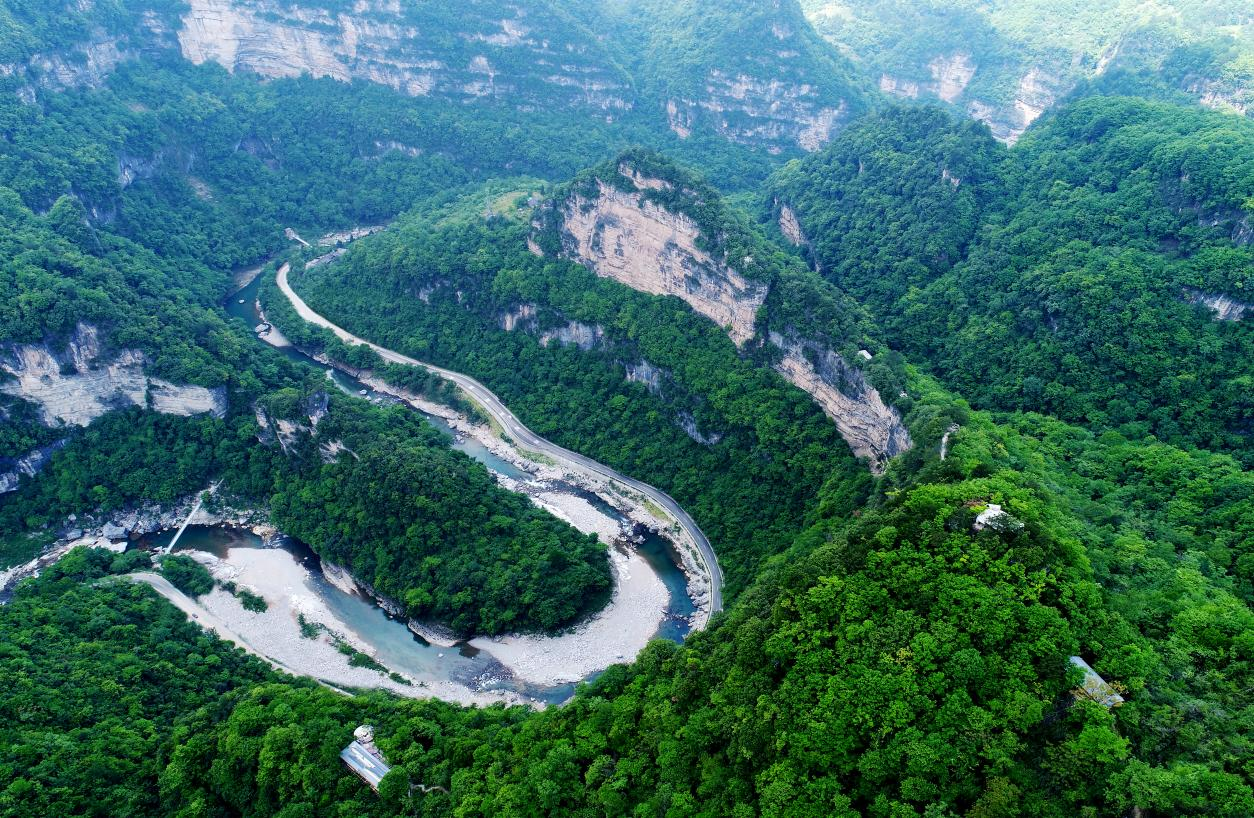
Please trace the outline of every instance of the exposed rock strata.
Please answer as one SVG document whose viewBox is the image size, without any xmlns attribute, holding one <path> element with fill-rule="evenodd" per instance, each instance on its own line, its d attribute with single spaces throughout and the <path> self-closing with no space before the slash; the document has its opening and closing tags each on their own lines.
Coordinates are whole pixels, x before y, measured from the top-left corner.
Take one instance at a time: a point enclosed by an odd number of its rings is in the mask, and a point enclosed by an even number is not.
<svg viewBox="0 0 1254 818">
<path fill-rule="evenodd" d="M 771 332 L 770 342 L 783 351 L 785 355 L 774 367 L 788 380 L 811 395 L 834 422 L 855 455 L 868 460 L 873 471 L 881 473 L 889 459 L 910 449 L 912 441 L 896 410 L 886 405 L 877 391 L 868 384 L 861 370 L 852 367 L 833 351 L 812 343 Z"/>
<path fill-rule="evenodd" d="M 590 200 L 580 196 L 572 197 L 563 210 L 563 247 L 567 255 L 587 265 L 600 276 L 613 279 L 637 290 L 656 295 L 674 295 L 685 301 L 695 311 L 725 328 L 739 346 L 754 336 L 757 312 L 766 300 L 768 285 L 745 278 L 697 246 L 700 230 L 692 218 L 667 211 L 636 193 L 626 192 L 600 182 L 598 196 Z"/>
<path fill-rule="evenodd" d="M 667 372 L 643 359 L 637 362 L 626 364 L 625 369 L 627 381 L 644 385 L 651 394 L 658 395 L 663 394 L 664 381 L 668 376 Z"/>
<path fill-rule="evenodd" d="M 80 323 L 62 351 L 56 351 L 48 345 L 16 345 L 0 350 L 0 369 L 14 377 L 0 384 L 0 392 L 20 397 L 39 406 L 43 422 L 49 426 L 85 426 L 109 411 L 130 406 L 150 407 L 161 413 L 185 416 L 207 413 L 222 417 L 227 409 L 225 389 L 178 385 L 146 375 L 146 356 L 137 350 L 120 350 L 109 362 L 100 361 L 101 345 L 97 328 Z"/>
<path fill-rule="evenodd" d="M 627 79 L 591 44 L 578 41 L 557 18 L 537 12 L 520 3 L 507 6 L 512 17 L 493 21 L 467 12 L 461 31 L 446 32 L 460 42 L 457 48 L 442 40 L 421 6 L 401 8 L 401 4 L 384 0 L 360 0 L 349 10 L 334 12 L 311 6 L 273 4 L 265 0 L 191 0 L 177 36 L 183 56 L 194 63 L 217 62 L 231 71 L 248 71 L 271 78 L 307 75 L 343 81 L 368 80 L 413 96 L 443 96 L 464 100 L 488 97 L 533 110 L 545 105 L 586 108 L 613 114 L 634 107 L 633 92 Z M 460 44 L 468 44 L 473 54 L 467 59 L 456 55 L 466 50 Z"/>
<path fill-rule="evenodd" d="M 644 293 L 678 296 L 696 312 L 724 327 L 734 342 L 741 347 L 757 336 L 757 316 L 769 293 L 769 284 L 750 280 L 700 248 L 700 228 L 689 217 L 668 211 L 646 198 L 643 192 L 627 192 L 598 179 L 595 198 L 576 193 L 560 206 L 561 225 L 559 229 L 564 254 L 598 273 Z M 868 460 L 874 472 L 882 472 L 888 459 L 912 447 L 910 436 L 897 412 L 886 404 L 858 369 L 827 348 L 803 339 L 771 333 L 768 339 L 785 353 L 775 369 L 792 383 L 810 394 L 835 424 L 856 455 Z M 629 167 L 619 166 L 619 174 L 632 180 L 637 189 L 664 185 L 663 180 L 643 180 Z M 707 444 L 717 440 L 680 419 L 681 425 L 693 439 Z M 650 379 L 653 373 L 628 366 L 628 379 Z M 789 234 L 789 219 L 781 214 L 781 229 Z M 794 239 L 803 239 L 794 213 Z"/>
<path fill-rule="evenodd" d="M 928 63 L 927 68 L 932 79 L 928 82 L 921 82 L 893 76 L 888 74 L 882 74 L 879 81 L 880 91 L 916 100 L 921 95 L 932 95 L 950 103 L 955 103 L 961 98 L 976 72 L 977 66 L 972 61 L 972 55 L 962 52 L 957 52 L 952 54 L 938 56 Z"/>
<path fill-rule="evenodd" d="M 69 441 L 64 439 L 36 449 L 16 459 L 0 459 L 0 494 L 16 490 L 20 484 L 21 476 L 33 477 L 45 466 L 55 452 L 62 449 Z"/>
<path fill-rule="evenodd" d="M 779 225 L 781 231 L 787 240 L 795 246 L 805 246 L 807 242 L 798 218 L 792 208 L 787 205 L 780 206 Z"/>
<path fill-rule="evenodd" d="M 1247 314 L 1254 315 L 1254 303 L 1243 302 L 1223 294 L 1206 292 L 1192 288 L 1185 288 L 1184 293 L 1185 300 L 1193 304 L 1202 304 L 1212 311 L 1216 319 L 1222 321 L 1242 321 Z"/>
<path fill-rule="evenodd" d="M 931 81 L 919 81 L 887 74 L 880 75 L 879 89 L 886 93 L 913 99 L 930 96 L 965 108 L 968 115 L 987 124 L 995 138 L 1011 144 L 1068 89 L 1061 79 L 1041 67 L 1031 67 L 1019 80 L 1013 97 L 1004 102 L 975 97 L 968 93 L 968 88 L 979 68 L 969 53 L 957 52 L 937 56 L 926 65 Z"/>
<path fill-rule="evenodd" d="M 555 341 L 561 346 L 575 346 L 582 350 L 586 351 L 597 348 L 602 342 L 604 335 L 604 329 L 597 325 L 591 325 L 576 321 L 571 321 L 566 324 L 541 332 L 539 338 L 541 346 L 548 346 Z"/>
<path fill-rule="evenodd" d="M 769 152 L 779 153 L 788 148 L 815 152 L 825 145 L 850 115 L 846 101 L 827 102 L 818 87 L 807 83 L 753 77 L 743 74 L 731 75 L 716 69 L 707 76 L 703 95 L 698 98 L 674 98 L 667 101 L 666 110 L 671 129 L 683 139 L 690 135 L 696 121 L 705 122 L 716 132 L 734 142 L 767 147 Z"/>
</svg>

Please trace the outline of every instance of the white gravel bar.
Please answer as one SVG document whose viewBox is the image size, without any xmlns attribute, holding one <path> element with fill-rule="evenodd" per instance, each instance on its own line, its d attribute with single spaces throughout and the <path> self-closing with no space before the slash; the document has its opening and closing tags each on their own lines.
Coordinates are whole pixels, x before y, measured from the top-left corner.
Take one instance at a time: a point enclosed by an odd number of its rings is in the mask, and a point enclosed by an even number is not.
<svg viewBox="0 0 1254 818">
<path fill-rule="evenodd" d="M 517 678 L 536 685 L 549 686 L 578 681 L 613 664 L 632 660 L 656 633 L 662 621 L 669 598 L 665 585 L 643 557 L 635 552 L 613 547 L 609 554 L 615 578 L 614 592 L 610 604 L 589 619 L 560 635 L 548 637 L 524 635 L 473 639 L 469 644 L 492 655 L 512 671 Z"/>
</svg>

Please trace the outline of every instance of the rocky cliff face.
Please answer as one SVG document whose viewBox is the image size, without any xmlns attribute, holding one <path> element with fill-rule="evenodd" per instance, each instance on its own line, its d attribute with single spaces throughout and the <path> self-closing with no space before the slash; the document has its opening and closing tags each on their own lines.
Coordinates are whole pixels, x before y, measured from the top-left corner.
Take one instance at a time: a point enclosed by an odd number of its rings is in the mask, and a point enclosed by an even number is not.
<svg viewBox="0 0 1254 818">
<path fill-rule="evenodd" d="M 851 366 L 836 353 L 818 344 L 772 332 L 768 340 L 785 353 L 775 367 L 787 380 L 810 394 L 834 422 L 856 456 L 866 459 L 875 473 L 882 473 L 888 460 L 912 447 L 911 438 L 896 410 L 886 405 L 878 391 L 869 385 L 861 370 Z"/>
<path fill-rule="evenodd" d="M 59 90 L 68 88 L 97 87 L 122 63 L 138 58 L 144 50 L 170 48 L 173 44 L 172 32 L 161 15 L 154 10 L 126 9 L 119 18 L 113 8 L 106 15 L 100 15 L 94 0 L 72 0 L 59 9 L 50 3 L 39 11 L 51 18 L 60 18 L 63 28 L 81 31 L 78 41 L 59 50 L 39 51 L 12 62 L 0 63 L 0 77 L 15 77 L 22 81 L 16 92 L 27 104 L 35 102 L 37 89 Z M 107 21 L 109 27 L 99 24 Z"/>
<path fill-rule="evenodd" d="M 986 123 L 996 139 L 1013 144 L 1044 111 L 1050 108 L 1070 86 L 1042 67 L 1032 67 L 1019 78 L 1014 94 L 1007 101 L 969 95 L 968 87 L 980 68 L 971 54 L 962 51 L 935 57 L 926 65 L 932 81 L 916 81 L 884 73 L 880 77 L 879 88 L 886 93 L 909 98 L 932 97 L 963 108 L 969 116 Z"/>
<path fill-rule="evenodd" d="M 441 96 L 464 100 L 495 98 L 528 110 L 544 106 L 591 108 L 611 116 L 634 106 L 630 83 L 594 41 L 577 35 L 570 25 L 538 4 L 473 0 L 454 13 L 442 5 L 402 4 L 396 0 L 358 0 L 348 11 L 326 11 L 313 2 L 298 5 L 262 0 L 191 0 L 177 36 L 183 56 L 194 63 L 217 62 L 231 71 L 249 71 L 267 77 L 293 77 L 305 74 L 345 81 L 359 79 L 382 84 L 412 96 Z"/>
<path fill-rule="evenodd" d="M 690 217 L 672 212 L 645 197 L 644 190 L 671 190 L 669 181 L 644 177 L 624 164 L 616 172 L 633 182 L 635 193 L 598 179 L 595 197 L 576 193 L 558 204 L 563 254 L 590 267 L 600 276 L 613 279 L 641 292 L 680 297 L 695 311 L 723 327 L 738 346 L 744 346 L 758 335 L 757 317 L 769 294 L 770 283 L 750 280 L 701 248 L 701 230 Z M 831 419 L 857 456 L 867 459 L 873 471 L 880 473 L 890 458 L 911 448 L 911 439 L 896 410 L 888 406 L 860 372 L 831 350 L 801 338 L 770 333 L 767 339 L 785 353 L 775 370 L 811 396 Z M 655 372 L 629 367 L 629 378 L 651 384 Z M 708 437 L 692 431 L 693 438 L 708 442 Z"/>
<path fill-rule="evenodd" d="M 68 440 L 60 440 L 29 452 L 20 458 L 6 459 L 0 459 L 0 494 L 16 490 L 19 486 L 22 476 L 33 477 L 45 466 L 55 452 L 67 445 Z"/>
<path fill-rule="evenodd" d="M 132 406 L 149 407 L 161 413 L 185 416 L 207 413 L 222 417 L 227 409 L 225 390 L 193 386 L 180 386 L 146 375 L 146 357 L 137 350 L 121 350 L 110 360 L 101 362 L 101 346 L 98 330 L 93 326 L 80 323 L 63 350 L 56 350 L 47 345 L 16 345 L 0 350 L 0 369 L 13 378 L 0 383 L 0 392 L 22 398 L 38 406 L 44 423 L 49 426 L 84 426 L 111 410 Z"/>
<path fill-rule="evenodd" d="M 1217 320 L 1224 321 L 1241 321 L 1248 315 L 1254 315 L 1254 303 L 1243 302 L 1223 294 L 1206 292 L 1192 288 L 1186 288 L 1183 293 L 1186 301 L 1193 304 L 1201 304 L 1207 307 L 1214 315 Z"/>
<path fill-rule="evenodd" d="M 693 310 L 725 328 L 739 346 L 754 336 L 757 311 L 766 300 L 768 287 L 765 283 L 750 281 L 697 246 L 701 230 L 690 217 L 669 212 L 636 192 L 627 192 L 603 182 L 598 182 L 598 194 L 590 199 L 578 194 L 562 205 L 562 242 L 565 255 L 588 266 L 601 277 L 611 278 L 637 290 L 655 295 L 674 295 L 685 301 Z"/>
<path fill-rule="evenodd" d="M 828 105 L 816 86 L 772 78 L 755 78 L 742 73 L 731 75 L 715 68 L 708 75 L 702 96 L 691 98 L 671 98 L 666 104 L 671 129 L 682 138 L 688 138 L 697 122 L 705 122 L 712 130 L 734 142 L 754 146 L 765 146 L 769 152 L 777 154 L 791 148 L 813 152 L 822 148 L 849 117 L 849 107 L 844 101 Z"/>
</svg>

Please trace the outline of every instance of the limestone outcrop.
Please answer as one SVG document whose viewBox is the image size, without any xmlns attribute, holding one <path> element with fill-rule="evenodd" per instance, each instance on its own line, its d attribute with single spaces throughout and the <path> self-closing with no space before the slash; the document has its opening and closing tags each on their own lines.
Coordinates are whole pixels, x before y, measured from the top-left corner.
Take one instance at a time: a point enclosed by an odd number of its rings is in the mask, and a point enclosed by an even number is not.
<svg viewBox="0 0 1254 818">
<path fill-rule="evenodd" d="M 130 406 L 150 407 L 161 413 L 186 416 L 207 413 L 220 417 L 227 413 L 226 389 L 176 384 L 148 376 L 145 370 L 147 360 L 143 353 L 136 350 L 120 350 L 108 361 L 101 361 L 102 350 L 98 330 L 94 326 L 80 323 L 62 350 L 55 350 L 49 345 L 12 345 L 0 350 L 0 370 L 12 377 L 0 384 L 0 392 L 19 397 L 38 406 L 44 423 L 49 426 L 85 426 L 109 411 Z"/>
<path fill-rule="evenodd" d="M 1211 310 L 1217 320 L 1224 321 L 1242 321 L 1247 315 L 1254 315 L 1254 303 L 1243 302 L 1224 294 L 1206 292 L 1192 288 L 1186 288 L 1183 293 L 1186 301 L 1195 304 L 1201 304 Z"/>
<path fill-rule="evenodd" d="M 594 109 L 612 115 L 634 107 L 632 85 L 592 43 L 575 38 L 556 17 L 518 3 L 501 4 L 508 16 L 496 20 L 466 13 L 459 30 L 445 31 L 447 20 L 438 24 L 423 16 L 434 13 L 391 0 L 359 0 L 343 11 L 330 11 L 314 5 L 277 4 L 268 0 L 191 0 L 177 37 L 183 57 L 197 64 L 216 61 L 231 71 L 248 71 L 270 78 L 310 75 L 343 81 L 364 80 L 387 86 L 412 96 L 444 96 L 464 101 L 479 98 L 503 100 L 525 109 L 552 106 Z"/>
<path fill-rule="evenodd" d="M 671 182 L 645 177 L 624 163 L 616 170 L 630 185 L 598 179 L 593 186 L 578 188 L 563 202 L 556 203 L 562 254 L 587 266 L 599 276 L 612 279 L 643 293 L 678 296 L 696 312 L 719 324 L 740 348 L 759 337 L 758 316 L 769 295 L 770 283 L 748 279 L 724 260 L 710 255 L 698 224 L 686 214 L 672 212 L 647 196 L 648 191 L 675 192 Z M 856 455 L 867 460 L 873 471 L 880 474 L 890 458 L 911 448 L 912 440 L 897 411 L 887 404 L 856 367 L 825 346 L 795 335 L 769 332 L 766 339 L 784 353 L 774 368 L 789 381 L 809 394 L 833 421 Z M 653 366 L 634 363 L 627 366 L 628 379 L 660 387 Z M 794 214 L 791 220 L 781 213 L 781 229 L 795 241 L 804 241 Z M 683 427 L 694 439 L 707 443 L 717 440 L 688 424 Z M 534 313 L 505 316 L 502 323 L 517 326 Z"/>
<path fill-rule="evenodd" d="M 769 152 L 777 154 L 789 148 L 814 152 L 825 146 L 849 117 L 849 109 L 844 101 L 827 103 L 818 88 L 808 83 L 752 77 L 744 74 L 731 74 L 715 69 L 710 72 L 701 96 L 674 98 L 667 101 L 666 109 L 671 129 L 682 138 L 690 136 L 696 121 L 705 121 L 716 132 L 734 142 L 756 146 L 766 146 Z"/>
<path fill-rule="evenodd" d="M 67 444 L 69 440 L 63 439 L 31 451 L 19 458 L 7 459 L 0 459 L 0 495 L 18 489 L 22 476 L 33 477 L 45 466 L 55 452 L 61 449 Z"/>
<path fill-rule="evenodd" d="M 882 473 L 888 460 L 910 449 L 913 445 L 909 433 L 895 409 L 886 405 L 879 393 L 867 381 L 862 371 L 850 365 L 838 354 L 818 344 L 772 332 L 768 339 L 785 354 L 775 366 L 776 370 L 793 384 L 810 394 L 832 420 L 856 456 L 866 459 L 875 473 Z"/>
<path fill-rule="evenodd" d="M 1063 80 L 1038 65 L 1030 68 L 1019 78 L 1014 95 L 1008 102 L 993 101 L 968 94 L 968 87 L 979 69 L 972 56 L 964 51 L 936 56 L 926 65 L 931 80 L 918 80 L 887 74 L 880 75 L 879 89 L 886 93 L 913 99 L 930 96 L 964 108 L 968 115 L 987 124 L 996 139 L 1013 144 L 1031 124 L 1056 102 L 1069 88 Z"/>
<path fill-rule="evenodd" d="M 590 198 L 575 194 L 562 208 L 562 238 L 564 254 L 588 266 L 601 277 L 610 278 L 645 293 L 678 296 L 694 310 L 724 328 L 739 346 L 754 336 L 757 312 L 766 300 L 768 284 L 749 280 L 720 260 L 716 260 L 698 246 L 700 227 L 688 216 L 670 212 L 636 192 L 628 192 L 599 181 L 597 196 Z"/>
</svg>

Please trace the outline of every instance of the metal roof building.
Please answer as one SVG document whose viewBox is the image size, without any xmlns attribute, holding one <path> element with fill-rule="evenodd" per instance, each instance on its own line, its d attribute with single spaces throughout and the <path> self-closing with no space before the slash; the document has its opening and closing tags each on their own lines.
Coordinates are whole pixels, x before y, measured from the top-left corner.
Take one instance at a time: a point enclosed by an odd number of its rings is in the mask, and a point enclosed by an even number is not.
<svg viewBox="0 0 1254 818">
<path fill-rule="evenodd" d="M 364 725 L 355 731 L 356 738 L 339 754 L 341 758 L 351 770 L 376 792 L 382 779 L 391 770 L 373 741 L 373 730 L 368 726 Z"/>
<path fill-rule="evenodd" d="M 1111 684 L 1107 683 L 1084 659 L 1078 656 L 1071 656 L 1070 663 L 1084 671 L 1085 677 L 1081 690 L 1084 696 L 1109 709 L 1122 704 L 1124 700 Z"/>
</svg>

